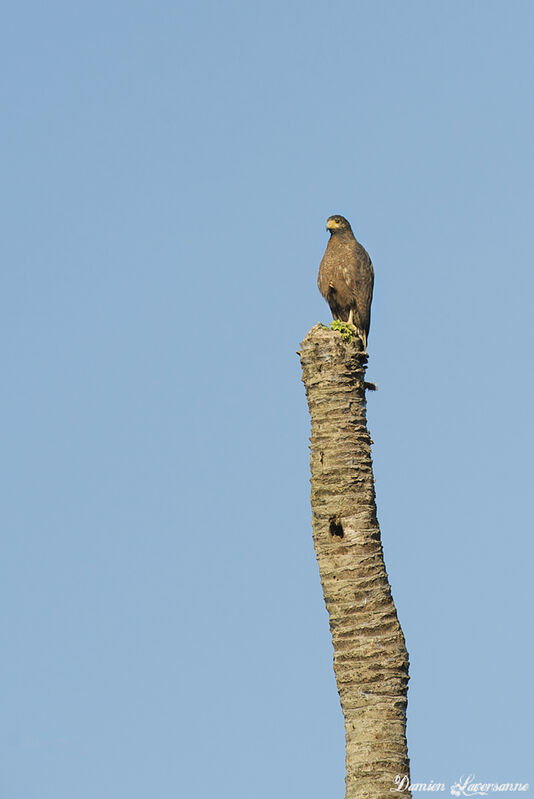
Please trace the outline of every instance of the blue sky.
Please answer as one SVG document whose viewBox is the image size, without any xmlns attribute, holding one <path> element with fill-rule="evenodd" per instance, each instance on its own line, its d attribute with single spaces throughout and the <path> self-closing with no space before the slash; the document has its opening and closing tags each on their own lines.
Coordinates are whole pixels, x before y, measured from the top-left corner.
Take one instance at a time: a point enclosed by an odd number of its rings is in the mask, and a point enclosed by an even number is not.
<svg viewBox="0 0 534 799">
<path fill-rule="evenodd" d="M 345 738 L 333 674 L 331 644 L 312 543 L 309 500 L 308 417 L 296 349 L 309 328 L 330 314 L 315 285 L 328 214 L 343 213 L 373 258 L 376 273 L 368 378 L 379 383 L 368 409 L 385 558 L 411 660 L 408 739 L 414 780 L 451 782 L 471 772 L 483 781 L 532 781 L 531 756 L 532 369 L 533 47 L 534 10 L 528 2 L 289 2 L 23 2 L 4 8 L 1 30 L 2 273 L 1 288 L 3 533 L 2 537 L 1 794 L 8 799 L 78 799 L 343 797 Z"/>
</svg>

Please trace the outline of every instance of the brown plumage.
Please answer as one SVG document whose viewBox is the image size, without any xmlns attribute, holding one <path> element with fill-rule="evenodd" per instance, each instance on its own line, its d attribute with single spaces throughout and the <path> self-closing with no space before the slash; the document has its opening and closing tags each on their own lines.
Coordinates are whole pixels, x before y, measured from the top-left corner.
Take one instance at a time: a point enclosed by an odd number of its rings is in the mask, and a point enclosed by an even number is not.
<svg viewBox="0 0 534 799">
<path fill-rule="evenodd" d="M 319 290 L 329 305 L 334 319 L 355 325 L 366 349 L 370 323 L 370 314 L 374 280 L 374 272 L 371 260 L 365 249 L 355 238 L 349 223 L 345 218 L 339 215 L 335 215 L 328 218 L 326 226 L 331 235 L 319 268 L 318 281 Z"/>
</svg>

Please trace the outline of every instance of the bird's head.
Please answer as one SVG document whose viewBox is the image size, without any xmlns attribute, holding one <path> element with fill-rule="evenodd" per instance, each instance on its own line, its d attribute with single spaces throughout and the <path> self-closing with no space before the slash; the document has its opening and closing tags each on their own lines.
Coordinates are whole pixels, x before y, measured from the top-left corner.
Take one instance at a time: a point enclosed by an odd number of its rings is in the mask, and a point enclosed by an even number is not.
<svg viewBox="0 0 534 799">
<path fill-rule="evenodd" d="M 347 219 L 340 215 L 333 215 L 328 218 L 326 224 L 326 229 L 332 234 L 345 231 L 351 231 L 351 226 Z"/>
</svg>

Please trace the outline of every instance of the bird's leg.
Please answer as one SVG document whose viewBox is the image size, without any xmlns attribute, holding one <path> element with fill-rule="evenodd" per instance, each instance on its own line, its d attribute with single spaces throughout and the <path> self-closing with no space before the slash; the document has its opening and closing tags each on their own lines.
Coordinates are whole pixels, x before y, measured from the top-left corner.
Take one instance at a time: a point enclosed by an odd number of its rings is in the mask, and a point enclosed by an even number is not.
<svg viewBox="0 0 534 799">
<path fill-rule="evenodd" d="M 353 315 L 353 309 L 351 308 L 349 312 L 349 316 L 348 319 L 347 324 L 354 326 Z"/>
</svg>

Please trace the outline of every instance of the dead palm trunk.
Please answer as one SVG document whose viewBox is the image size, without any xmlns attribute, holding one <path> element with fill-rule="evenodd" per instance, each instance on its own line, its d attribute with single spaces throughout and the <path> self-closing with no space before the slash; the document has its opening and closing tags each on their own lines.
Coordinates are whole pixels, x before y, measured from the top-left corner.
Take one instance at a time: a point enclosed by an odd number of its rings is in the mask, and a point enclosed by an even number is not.
<svg viewBox="0 0 534 799">
<path fill-rule="evenodd" d="M 313 537 L 333 641 L 335 674 L 345 723 L 346 745 L 346 799 L 386 799 L 398 786 L 398 779 L 410 775 L 405 731 L 408 675 L 408 654 L 392 597 L 385 567 L 376 510 L 370 439 L 366 419 L 365 373 L 367 358 L 357 335 L 346 341 L 341 333 L 316 324 L 302 342 L 300 355 L 311 420 L 311 493 Z"/>
</svg>

